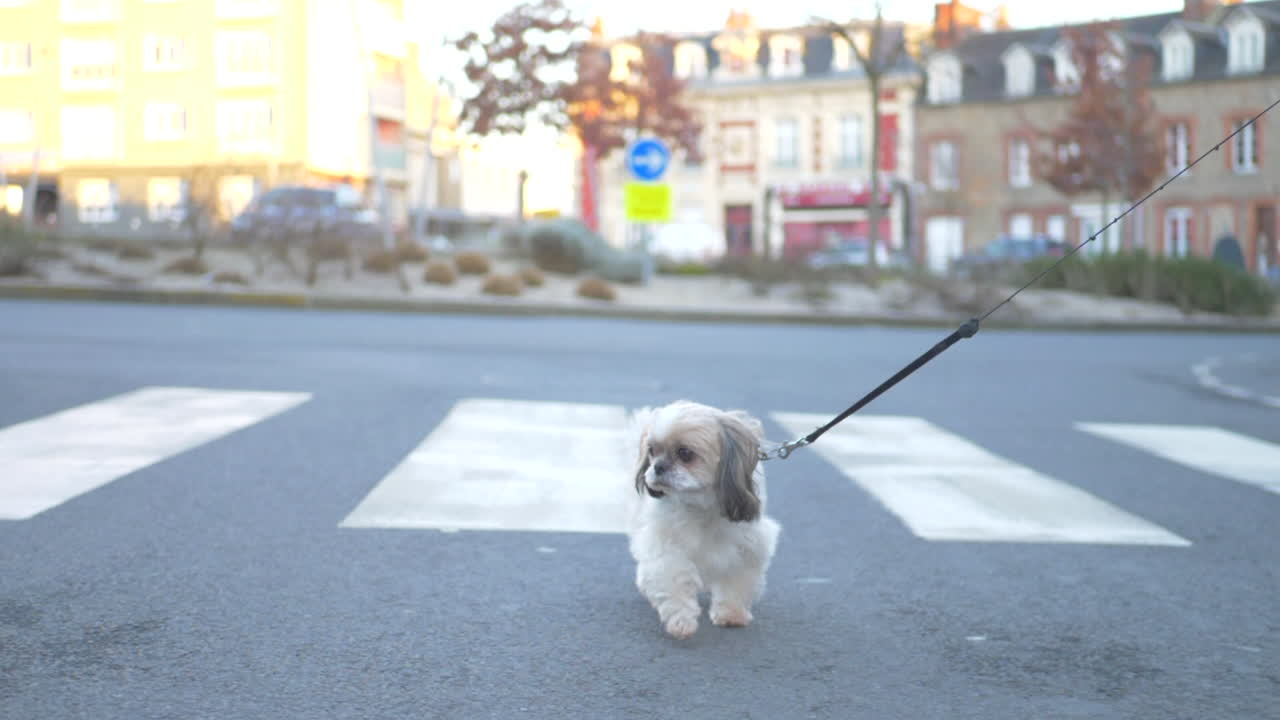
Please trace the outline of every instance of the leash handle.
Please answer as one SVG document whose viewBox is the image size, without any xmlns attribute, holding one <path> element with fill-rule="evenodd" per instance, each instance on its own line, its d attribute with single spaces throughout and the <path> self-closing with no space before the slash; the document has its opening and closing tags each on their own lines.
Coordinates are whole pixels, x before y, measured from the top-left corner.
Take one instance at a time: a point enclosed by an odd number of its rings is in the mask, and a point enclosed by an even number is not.
<svg viewBox="0 0 1280 720">
<path fill-rule="evenodd" d="M 833 427 L 861 409 L 885 392 L 962 339 L 970 338 L 977 334 L 980 327 L 979 318 L 971 318 L 946 337 L 905 367 L 871 391 L 828 423 L 818 428 L 797 442 L 797 446 L 801 446 L 811 444 Z"/>
</svg>

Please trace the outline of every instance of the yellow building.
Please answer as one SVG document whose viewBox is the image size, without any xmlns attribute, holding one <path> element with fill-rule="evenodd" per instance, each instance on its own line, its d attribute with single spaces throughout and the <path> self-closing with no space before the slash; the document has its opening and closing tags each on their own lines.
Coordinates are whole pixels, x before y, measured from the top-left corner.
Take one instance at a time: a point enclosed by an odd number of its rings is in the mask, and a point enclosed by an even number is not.
<svg viewBox="0 0 1280 720">
<path fill-rule="evenodd" d="M 388 191 L 388 210 L 397 224 L 402 224 L 410 202 L 406 95 L 406 84 L 423 83 L 414 45 L 407 40 L 402 0 L 0 0 L 0 184 L 8 183 L 3 200 L 20 206 L 36 186 L 36 216 L 72 232 L 172 233 L 185 219 L 214 226 L 237 212 L 261 189 L 283 183 L 326 184 L 346 181 L 371 189 L 371 166 L 381 172 Z M 29 181 L 35 163 L 39 182 Z"/>
</svg>

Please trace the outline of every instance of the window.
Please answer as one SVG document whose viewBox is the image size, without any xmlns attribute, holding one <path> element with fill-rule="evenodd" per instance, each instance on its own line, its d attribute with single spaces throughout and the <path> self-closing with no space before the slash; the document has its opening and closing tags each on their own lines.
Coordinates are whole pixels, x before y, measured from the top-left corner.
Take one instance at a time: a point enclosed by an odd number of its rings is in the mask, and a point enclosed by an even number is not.
<svg viewBox="0 0 1280 720">
<path fill-rule="evenodd" d="M 117 195 L 114 183 L 106 179 L 82 179 L 77 182 L 75 195 L 77 208 L 77 215 L 79 222 L 87 224 L 98 224 L 114 222 L 117 217 Z"/>
<path fill-rule="evenodd" d="M 61 0 L 61 20 L 65 22 L 94 22 L 111 21 L 117 18 L 118 10 L 118 0 Z"/>
<path fill-rule="evenodd" d="M 1067 223 L 1065 215 L 1050 215 L 1046 220 L 1046 234 L 1051 238 L 1060 242 L 1065 242 L 1067 237 Z"/>
<path fill-rule="evenodd" d="M 1255 73 L 1263 68 L 1265 57 L 1265 35 L 1261 22 L 1252 15 L 1236 13 L 1228 23 L 1228 73 L 1235 74 Z"/>
<path fill-rule="evenodd" d="M 954 102 L 960 100 L 962 93 L 962 80 L 961 67 L 958 59 L 950 55 L 940 55 L 931 60 L 928 67 L 927 94 L 930 103 L 941 103 Z"/>
<path fill-rule="evenodd" d="M 0 112 L 0 144 L 26 144 L 31 142 L 34 137 L 33 111 L 23 108 L 2 108 Z"/>
<path fill-rule="evenodd" d="M 958 187 L 958 171 L 955 144 L 950 141 L 941 141 L 930 145 L 929 153 L 930 171 L 929 175 L 931 186 L 937 190 L 950 190 Z"/>
<path fill-rule="evenodd" d="M 863 164 L 863 129 L 862 118 L 858 115 L 851 114 L 841 116 L 839 120 L 839 145 L 838 166 L 843 169 L 861 168 Z"/>
<path fill-rule="evenodd" d="M 943 273 L 947 271 L 952 261 L 964 254 L 964 218 L 960 216 L 942 216 L 929 218 L 925 225 L 926 260 L 930 272 Z"/>
<path fill-rule="evenodd" d="M 1189 137 L 1189 129 L 1186 122 L 1177 122 L 1168 126 L 1166 132 L 1166 158 L 1167 170 L 1171 173 L 1177 173 L 1188 165 L 1190 152 Z"/>
<path fill-rule="evenodd" d="M 1242 120 L 1234 123 L 1232 129 L 1240 131 L 1235 136 L 1232 143 L 1231 161 L 1234 172 L 1241 174 L 1256 172 L 1258 163 L 1256 125 L 1252 123 L 1245 125 L 1246 121 Z"/>
<path fill-rule="evenodd" d="M 1033 219 L 1031 215 L 1026 213 L 1018 213 L 1010 216 L 1008 224 L 1008 236 L 1015 238 L 1029 238 L 1033 236 Z"/>
<path fill-rule="evenodd" d="M 108 90 L 116 87 L 118 69 L 116 43 L 111 39 L 62 39 L 61 46 L 62 81 L 64 90 Z"/>
<path fill-rule="evenodd" d="M 793 77 L 803 75 L 804 71 L 803 58 L 804 43 L 802 38 L 792 35 L 780 34 L 769 37 L 770 65 L 769 74 L 774 77 Z"/>
<path fill-rule="evenodd" d="M 1166 255 L 1173 257 L 1185 257 L 1190 253 L 1192 209 L 1181 207 L 1165 210 L 1164 235 L 1164 251 Z"/>
<path fill-rule="evenodd" d="M 108 105 L 85 105 L 83 106 L 63 106 L 61 110 L 61 118 L 62 158 L 74 160 L 90 160 L 113 159 L 118 155 L 117 146 L 116 118 L 114 108 Z"/>
<path fill-rule="evenodd" d="M 28 42 L 5 42 L 0 44 L 0 75 L 17 75 L 29 73 L 32 68 L 32 45 Z"/>
<path fill-rule="evenodd" d="M 162 36 L 149 34 L 144 37 L 143 46 L 143 70 L 149 72 L 156 72 L 175 71 L 184 69 L 186 65 L 186 43 L 184 38 L 179 36 Z"/>
<path fill-rule="evenodd" d="M 241 31 L 239 32 L 219 32 L 216 38 L 216 64 L 218 84 L 224 86 L 254 85 L 274 82 L 275 65 L 273 55 L 273 45 L 271 36 L 265 31 Z"/>
<path fill-rule="evenodd" d="M 677 76 L 686 79 L 692 79 L 705 77 L 707 73 L 707 61 L 705 49 L 701 43 L 692 41 L 684 41 L 677 45 L 675 51 L 675 72 Z"/>
<path fill-rule="evenodd" d="M 797 168 L 799 163 L 798 134 L 798 122 L 791 117 L 777 120 L 776 127 L 776 137 L 777 141 L 775 163 L 777 167 L 786 168 Z"/>
<path fill-rule="evenodd" d="M 187 114 L 185 109 L 182 105 L 167 103 L 148 103 L 144 108 L 144 139 L 150 142 L 183 140 L 187 134 Z"/>
<path fill-rule="evenodd" d="M 274 146 L 274 126 L 273 109 L 270 101 L 260 100 L 219 101 L 217 108 L 217 128 L 220 149 L 225 152 L 246 153 L 270 153 Z"/>
<path fill-rule="evenodd" d="M 1008 174 L 1010 187 L 1027 187 L 1031 185 L 1030 154 L 1030 144 L 1024 139 L 1014 139 L 1009 142 L 1009 167 Z"/>
<path fill-rule="evenodd" d="M 1064 39 L 1058 42 L 1053 49 L 1054 75 L 1057 88 L 1061 91 L 1066 92 L 1073 91 L 1079 87 L 1080 81 L 1080 73 L 1075 63 L 1073 55 L 1073 49 L 1070 42 Z"/>
<path fill-rule="evenodd" d="M 236 175 L 219 178 L 218 193 L 219 212 L 224 219 L 232 218 L 242 212 L 252 200 L 257 190 L 257 181 L 252 175 Z"/>
<path fill-rule="evenodd" d="M 183 220 L 185 213 L 186 184 L 182 179 L 175 177 L 154 177 L 148 179 L 147 188 L 147 196 L 148 218 L 153 222 L 179 222 Z"/>
<path fill-rule="evenodd" d="M 631 65 L 641 63 L 643 59 L 643 54 L 640 48 L 633 45 L 619 43 L 612 46 L 610 53 L 611 64 L 609 78 L 615 82 L 623 82 L 629 78 L 631 71 Z"/>
<path fill-rule="evenodd" d="M 837 72 L 843 72 L 853 69 L 855 62 L 855 56 L 848 40 L 843 35 L 832 35 L 832 48 L 833 52 L 832 63 L 832 71 Z"/>
<path fill-rule="evenodd" d="M 1190 36 L 1184 31 L 1165 37 L 1162 46 L 1162 76 L 1167 83 L 1192 77 L 1194 68 L 1194 45 Z"/>
<path fill-rule="evenodd" d="M 1015 45 L 1006 52 L 1003 59 L 1005 71 L 1005 92 L 1008 97 L 1021 97 L 1033 94 L 1035 89 L 1035 64 L 1034 59 L 1029 50 L 1020 45 Z"/>
</svg>

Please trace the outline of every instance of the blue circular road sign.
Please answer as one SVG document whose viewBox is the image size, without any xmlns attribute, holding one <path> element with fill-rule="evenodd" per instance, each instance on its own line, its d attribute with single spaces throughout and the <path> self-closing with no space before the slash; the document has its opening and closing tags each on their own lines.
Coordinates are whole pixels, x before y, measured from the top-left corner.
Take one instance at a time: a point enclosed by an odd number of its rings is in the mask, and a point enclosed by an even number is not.
<svg viewBox="0 0 1280 720">
<path fill-rule="evenodd" d="M 650 181 L 658 180 L 665 172 L 670 162 L 671 154 L 667 146 L 658 139 L 646 138 L 633 143 L 627 153 L 627 165 L 632 174 L 639 180 Z"/>
</svg>

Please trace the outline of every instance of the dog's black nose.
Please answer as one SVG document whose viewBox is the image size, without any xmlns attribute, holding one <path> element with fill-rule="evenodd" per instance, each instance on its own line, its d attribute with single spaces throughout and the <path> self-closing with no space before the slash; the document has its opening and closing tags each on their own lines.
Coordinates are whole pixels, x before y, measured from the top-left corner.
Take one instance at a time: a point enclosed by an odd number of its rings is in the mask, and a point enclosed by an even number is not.
<svg viewBox="0 0 1280 720">
<path fill-rule="evenodd" d="M 656 475 L 664 475 L 670 468 L 670 463 L 667 461 L 659 461 L 654 464 L 654 471 Z"/>
</svg>

